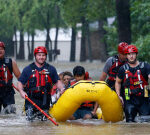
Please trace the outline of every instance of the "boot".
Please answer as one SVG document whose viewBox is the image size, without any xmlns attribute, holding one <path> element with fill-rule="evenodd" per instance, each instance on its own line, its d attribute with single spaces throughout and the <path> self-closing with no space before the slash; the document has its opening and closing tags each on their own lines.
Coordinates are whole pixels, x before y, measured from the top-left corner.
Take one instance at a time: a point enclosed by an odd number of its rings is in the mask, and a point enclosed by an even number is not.
<svg viewBox="0 0 150 135">
<path fill-rule="evenodd" d="M 27 121 L 31 121 L 32 122 L 35 118 L 33 111 L 33 108 L 32 107 L 28 107 L 28 109 L 26 111 L 26 117 Z"/>
<path fill-rule="evenodd" d="M 10 104 L 12 105 L 8 105 L 2 110 L 2 114 L 9 114 L 14 113 L 15 115 L 16 111 L 16 108 L 14 104 Z"/>
</svg>

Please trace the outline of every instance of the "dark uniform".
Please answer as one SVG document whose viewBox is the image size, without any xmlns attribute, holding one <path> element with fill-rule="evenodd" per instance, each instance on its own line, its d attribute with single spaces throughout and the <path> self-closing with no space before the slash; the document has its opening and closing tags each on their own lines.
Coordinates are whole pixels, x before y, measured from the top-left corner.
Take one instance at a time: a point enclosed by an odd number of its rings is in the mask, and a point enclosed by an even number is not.
<svg viewBox="0 0 150 135">
<path fill-rule="evenodd" d="M 150 73 L 150 66 L 148 63 L 140 62 L 140 64 L 136 67 L 133 68 L 128 65 L 130 64 L 126 64 L 122 66 L 119 70 L 118 75 L 119 78 L 122 79 L 124 89 L 120 89 L 122 90 L 120 91 L 124 93 L 123 100 L 124 98 L 124 108 L 126 119 L 127 122 L 131 122 L 130 121 L 134 122 L 134 120 L 137 115 L 138 112 L 140 116 L 141 115 L 149 115 L 150 113 L 149 103 L 148 98 L 149 97 L 145 96 L 144 88 L 147 84 L 148 86 L 148 76 Z"/>
<path fill-rule="evenodd" d="M 4 109 L 5 108 L 9 105 L 15 104 L 15 100 L 14 96 L 15 92 L 12 86 L 13 75 L 12 74 L 13 70 L 12 63 L 12 59 L 8 58 L 4 58 L 0 60 L 0 112 L 3 105 Z M 10 112 L 7 113 L 15 113 L 16 109 L 15 108 L 11 108 Z"/>
<path fill-rule="evenodd" d="M 49 110 L 51 98 L 51 89 L 53 84 L 57 83 L 57 82 L 59 79 L 56 69 L 52 66 L 47 63 L 46 62 L 42 68 L 38 68 L 35 64 L 36 63 L 33 63 L 31 64 L 25 68 L 24 69 L 19 79 L 18 79 L 23 85 L 27 85 L 26 86 L 25 90 L 28 95 L 29 98 L 34 102 L 41 108 L 47 111 Z M 26 115 L 36 114 L 37 110 L 33 105 L 26 100 L 25 101 L 25 105 Z M 31 114 L 28 114 L 29 111 Z"/>
<path fill-rule="evenodd" d="M 125 61 L 120 61 L 117 55 L 116 56 L 110 57 L 106 62 L 105 66 L 103 70 L 103 72 L 107 73 L 108 75 L 107 81 L 106 81 L 110 88 L 112 88 L 114 91 L 115 87 L 114 89 L 115 84 L 115 80 L 119 69 L 121 66 L 125 64 Z"/>
</svg>

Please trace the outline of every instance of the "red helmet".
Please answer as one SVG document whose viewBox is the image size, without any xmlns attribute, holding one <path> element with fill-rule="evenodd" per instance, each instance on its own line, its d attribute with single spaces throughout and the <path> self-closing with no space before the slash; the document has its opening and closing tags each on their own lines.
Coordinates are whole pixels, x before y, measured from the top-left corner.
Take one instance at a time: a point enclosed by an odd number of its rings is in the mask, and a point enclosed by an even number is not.
<svg viewBox="0 0 150 135">
<path fill-rule="evenodd" d="M 132 53 L 138 53 L 138 50 L 136 46 L 134 45 L 129 45 L 125 50 L 125 54 Z"/>
<path fill-rule="evenodd" d="M 34 51 L 34 55 L 37 53 L 45 53 L 47 56 L 47 51 L 45 47 L 43 46 L 39 46 L 35 48 Z"/>
<path fill-rule="evenodd" d="M 3 47 L 5 50 L 5 44 L 4 43 L 0 41 L 0 47 Z"/>
<path fill-rule="evenodd" d="M 125 48 L 129 45 L 125 42 L 121 42 L 118 46 L 118 53 L 124 54 Z"/>
</svg>

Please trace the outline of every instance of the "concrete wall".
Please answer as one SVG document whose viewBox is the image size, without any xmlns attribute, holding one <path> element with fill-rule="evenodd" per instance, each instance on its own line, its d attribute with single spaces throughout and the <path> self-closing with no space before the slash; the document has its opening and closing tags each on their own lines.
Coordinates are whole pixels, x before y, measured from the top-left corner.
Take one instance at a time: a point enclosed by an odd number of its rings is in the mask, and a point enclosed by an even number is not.
<svg viewBox="0 0 150 135">
<path fill-rule="evenodd" d="M 58 48 L 60 51 L 60 53 L 57 58 L 56 61 L 68 61 L 70 60 L 70 56 L 71 42 L 69 41 L 58 41 Z M 77 38 L 76 43 L 76 61 L 79 61 L 80 55 L 80 40 L 81 39 Z M 25 60 L 28 60 L 28 50 L 27 41 L 25 41 L 24 44 L 25 56 Z M 45 46 L 45 41 L 35 41 L 35 43 L 34 47 L 41 46 Z M 18 47 L 17 50 L 18 48 L 17 52 L 19 52 L 19 41 L 17 44 Z M 52 48 L 54 49 L 54 42 L 52 42 L 53 46 Z"/>
</svg>

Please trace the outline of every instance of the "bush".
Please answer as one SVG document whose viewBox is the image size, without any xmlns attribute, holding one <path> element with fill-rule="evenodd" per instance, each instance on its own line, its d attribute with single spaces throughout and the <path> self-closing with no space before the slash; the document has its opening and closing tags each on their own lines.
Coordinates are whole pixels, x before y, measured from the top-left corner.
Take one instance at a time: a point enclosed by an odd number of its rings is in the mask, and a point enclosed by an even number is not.
<svg viewBox="0 0 150 135">
<path fill-rule="evenodd" d="M 132 44 L 135 44 L 137 47 L 139 51 L 138 58 L 140 61 L 145 61 L 150 62 L 150 36 L 148 33 L 148 35 L 144 37 L 140 36 L 140 38 L 134 43 Z"/>
<path fill-rule="evenodd" d="M 106 30 L 105 40 L 107 44 L 107 51 L 109 56 L 113 56 L 113 55 L 117 54 L 118 39 L 117 38 L 117 28 L 114 26 L 104 26 L 105 32 Z"/>
</svg>

